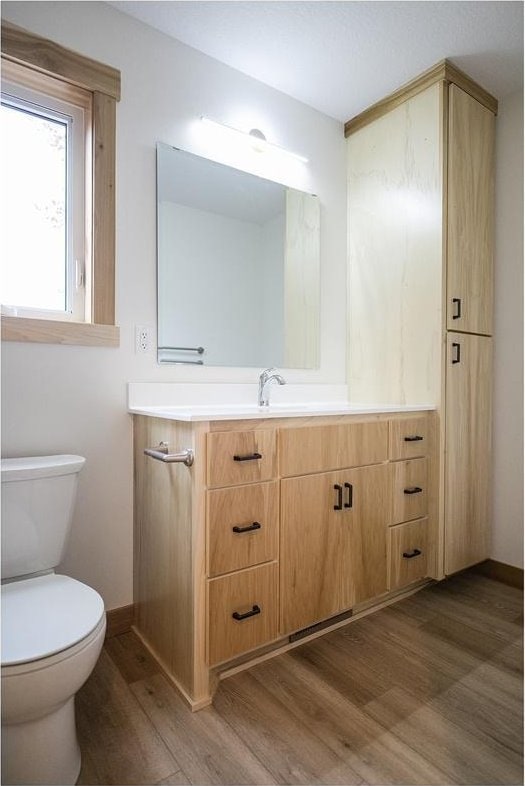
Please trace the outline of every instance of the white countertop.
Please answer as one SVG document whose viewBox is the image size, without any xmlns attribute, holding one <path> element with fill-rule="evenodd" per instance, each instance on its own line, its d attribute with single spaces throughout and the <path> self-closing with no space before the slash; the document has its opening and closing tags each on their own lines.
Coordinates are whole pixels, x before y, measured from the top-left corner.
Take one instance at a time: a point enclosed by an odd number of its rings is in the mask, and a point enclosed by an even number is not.
<svg viewBox="0 0 525 786">
<path fill-rule="evenodd" d="M 168 406 L 164 405 L 156 406 L 136 406 L 128 408 L 129 413 L 173 420 L 186 421 L 206 421 L 235 420 L 296 417 L 326 416 L 331 415 L 349 415 L 393 413 L 434 410 L 435 406 L 426 404 L 416 405 L 363 405 L 351 404 L 347 402 L 337 401 L 333 402 L 309 402 L 278 404 L 262 407 L 246 404 L 215 404 Z"/>
</svg>

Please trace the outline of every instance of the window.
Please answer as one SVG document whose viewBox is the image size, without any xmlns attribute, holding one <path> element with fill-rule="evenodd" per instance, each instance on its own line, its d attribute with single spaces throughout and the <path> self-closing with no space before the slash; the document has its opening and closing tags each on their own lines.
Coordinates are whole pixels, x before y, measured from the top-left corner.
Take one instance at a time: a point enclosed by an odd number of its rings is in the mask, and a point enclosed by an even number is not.
<svg viewBox="0 0 525 786">
<path fill-rule="evenodd" d="M 115 144 L 115 109 L 120 89 L 119 72 L 2 21 L 2 143 L 3 195 L 2 214 L 4 229 L 2 235 L 2 340 L 118 346 L 119 334 L 114 317 L 115 211 L 114 196 Z"/>
</svg>

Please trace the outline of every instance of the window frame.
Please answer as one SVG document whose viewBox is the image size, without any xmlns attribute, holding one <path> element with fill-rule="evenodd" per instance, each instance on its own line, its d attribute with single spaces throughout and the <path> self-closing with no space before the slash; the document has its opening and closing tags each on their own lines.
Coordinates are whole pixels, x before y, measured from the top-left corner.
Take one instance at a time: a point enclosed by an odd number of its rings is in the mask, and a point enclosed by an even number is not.
<svg viewBox="0 0 525 786">
<path fill-rule="evenodd" d="M 53 77 L 62 83 L 66 92 L 73 87 L 80 88 L 90 94 L 91 112 L 91 133 L 88 137 L 92 166 L 91 186 L 86 202 L 89 215 L 86 266 L 90 263 L 90 285 L 85 292 L 90 305 L 91 321 L 79 322 L 12 316 L 2 316 L 2 341 L 30 342 L 119 347 L 119 329 L 115 322 L 115 171 L 116 149 L 116 103 L 120 98 L 120 71 L 86 57 L 44 38 L 2 20 L 2 61 L 24 67 L 27 83 L 37 89 L 41 74 Z"/>
</svg>

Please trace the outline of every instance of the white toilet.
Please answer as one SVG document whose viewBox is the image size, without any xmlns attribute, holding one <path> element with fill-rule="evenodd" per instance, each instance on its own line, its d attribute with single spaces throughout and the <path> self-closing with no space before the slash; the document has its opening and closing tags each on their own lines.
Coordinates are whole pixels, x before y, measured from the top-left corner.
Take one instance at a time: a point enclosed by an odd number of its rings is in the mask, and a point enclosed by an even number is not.
<svg viewBox="0 0 525 786">
<path fill-rule="evenodd" d="M 2 491 L 2 581 L 1 594 L 2 616 L 2 784 L 75 784 L 80 770 L 80 754 L 75 727 L 74 696 L 95 667 L 104 639 L 106 621 L 103 600 L 95 590 L 70 577 L 55 574 L 54 568 L 61 562 L 71 524 L 79 473 L 85 462 L 84 458 L 72 455 L 3 459 L 1 471 Z"/>
</svg>

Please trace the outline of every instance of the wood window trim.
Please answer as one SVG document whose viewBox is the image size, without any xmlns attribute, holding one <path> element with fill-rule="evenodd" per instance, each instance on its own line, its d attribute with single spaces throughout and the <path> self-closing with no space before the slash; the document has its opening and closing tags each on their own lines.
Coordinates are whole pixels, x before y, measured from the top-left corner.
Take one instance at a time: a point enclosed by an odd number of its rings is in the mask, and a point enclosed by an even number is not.
<svg viewBox="0 0 525 786">
<path fill-rule="evenodd" d="M 120 71 L 76 53 L 55 43 L 2 20 L 2 58 L 25 66 L 37 72 L 44 73 L 89 91 L 92 95 L 92 154 L 93 168 L 92 191 L 92 259 L 91 322 L 70 322 L 20 317 L 2 317 L 2 340 L 7 341 L 106 346 L 119 346 L 119 329 L 115 322 L 115 216 L 116 110 L 116 103 L 120 98 Z"/>
</svg>

